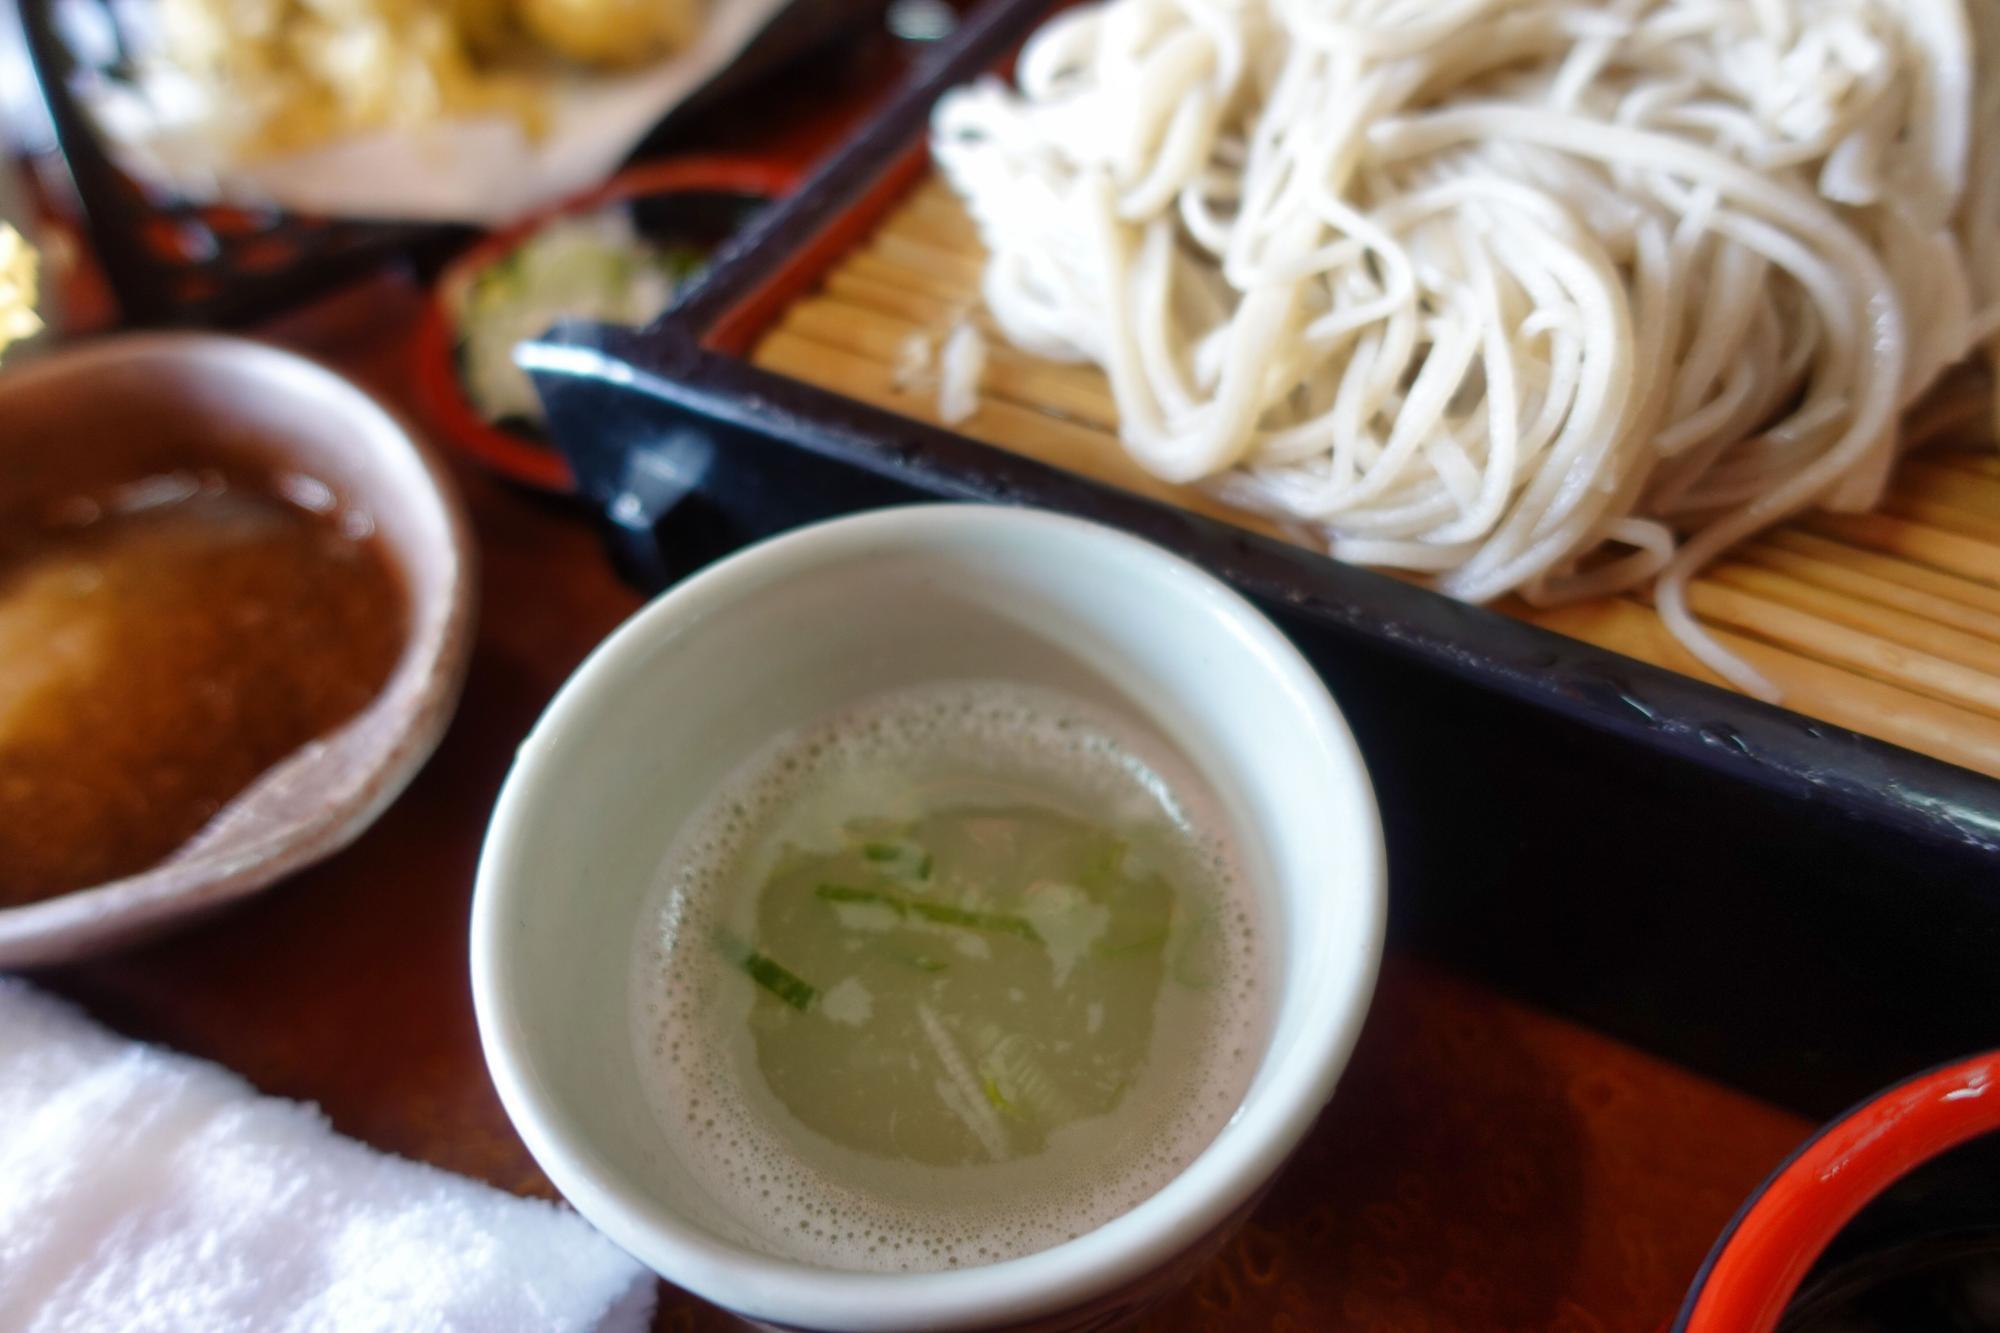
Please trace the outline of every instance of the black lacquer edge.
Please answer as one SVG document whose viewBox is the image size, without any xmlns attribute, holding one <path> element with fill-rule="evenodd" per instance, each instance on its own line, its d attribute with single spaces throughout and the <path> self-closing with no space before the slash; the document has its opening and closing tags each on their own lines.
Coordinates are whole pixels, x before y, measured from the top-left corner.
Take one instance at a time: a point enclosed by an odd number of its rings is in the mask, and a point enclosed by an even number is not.
<svg viewBox="0 0 2000 1333">
<path fill-rule="evenodd" d="M 1076 476 L 937 427 L 863 404 L 701 347 L 706 331 L 756 292 L 798 251 L 861 199 L 925 132 L 930 105 L 942 91 L 990 69 L 1042 17 L 1042 4 L 996 0 L 982 8 L 800 192 L 757 218 L 680 307 L 646 331 L 568 322 L 527 354 L 540 373 L 602 379 L 668 402 L 692 417 L 770 437 L 844 465 L 887 476 L 933 496 L 1037 505 L 1089 517 L 1140 534 L 1194 559 L 1286 618 L 1300 618 L 1388 648 L 1409 660 L 1718 773 L 1826 807 L 1839 816 L 1978 851 L 2000 851 L 2000 781 L 1403 582 Z"/>
</svg>

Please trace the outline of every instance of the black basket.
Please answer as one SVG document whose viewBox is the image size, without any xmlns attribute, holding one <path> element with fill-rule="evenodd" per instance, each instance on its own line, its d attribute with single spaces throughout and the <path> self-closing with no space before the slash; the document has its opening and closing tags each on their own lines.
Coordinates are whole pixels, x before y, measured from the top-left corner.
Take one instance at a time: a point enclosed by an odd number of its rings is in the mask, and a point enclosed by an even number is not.
<svg viewBox="0 0 2000 1333">
<path fill-rule="evenodd" d="M 20 35 L 66 182 L 93 252 L 107 275 L 124 323 L 144 325 L 238 325 L 259 320 L 399 257 L 434 264 L 470 237 L 468 228 L 447 225 L 315 218 L 276 209 L 197 203 L 173 197 L 127 176 L 112 160 L 75 91 L 80 80 L 96 77 L 125 79 L 133 59 L 113 6 L 101 0 L 17 0 Z M 688 148 L 730 103 L 760 83 L 847 37 L 872 31 L 883 0 L 793 0 L 776 13 L 729 65 L 667 113 L 632 156 L 644 159 Z"/>
</svg>

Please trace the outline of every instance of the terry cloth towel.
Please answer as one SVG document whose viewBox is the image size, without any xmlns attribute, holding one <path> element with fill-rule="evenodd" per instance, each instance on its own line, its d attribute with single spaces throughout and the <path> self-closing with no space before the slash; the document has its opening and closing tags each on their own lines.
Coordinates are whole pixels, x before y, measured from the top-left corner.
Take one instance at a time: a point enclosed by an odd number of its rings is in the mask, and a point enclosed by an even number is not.
<svg viewBox="0 0 2000 1333">
<path fill-rule="evenodd" d="M 441 1170 L 382 1154 L 332 1132 L 317 1107 L 265 1097 L 220 1067 L 114 1036 L 68 1005 L 0 976 L 0 1329 L 37 1333 L 125 1330 L 135 1333 L 417 1333 L 640 1329 L 649 1321 L 656 1289 L 653 1278 L 566 1208 L 514 1196 Z"/>
</svg>

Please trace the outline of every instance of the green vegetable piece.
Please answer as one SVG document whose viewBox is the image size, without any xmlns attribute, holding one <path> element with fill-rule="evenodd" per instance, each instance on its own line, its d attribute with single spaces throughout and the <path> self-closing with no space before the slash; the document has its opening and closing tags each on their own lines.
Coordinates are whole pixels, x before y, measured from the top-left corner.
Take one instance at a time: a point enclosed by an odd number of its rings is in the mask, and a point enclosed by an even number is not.
<svg viewBox="0 0 2000 1333">
<path fill-rule="evenodd" d="M 671 245 L 658 254 L 657 263 L 667 275 L 678 283 L 699 274 L 706 265 L 707 255 L 703 250 L 683 245 Z"/>
<path fill-rule="evenodd" d="M 1002 1093 L 995 1078 L 991 1074 L 982 1075 L 982 1090 L 987 1101 L 1004 1115 L 1018 1118 L 1019 1113 L 1012 1103 L 1008 1101 Z"/>
<path fill-rule="evenodd" d="M 1144 933 L 1131 940 L 1116 944 L 1101 942 L 1094 946 L 1094 952 L 1103 957 L 1112 958 L 1134 955 L 1164 948 L 1169 938 L 1169 931 L 1163 926 L 1152 931 Z"/>
<path fill-rule="evenodd" d="M 1084 888 L 1096 890 L 1110 886 L 1121 874 L 1128 847 L 1124 841 L 1113 839 L 1089 857 L 1077 875 L 1077 882 Z"/>
<path fill-rule="evenodd" d="M 886 867 L 894 873 L 904 874 L 918 880 L 929 880 L 934 864 L 931 854 L 916 844 L 870 841 L 862 844 L 861 851 L 866 860 Z"/>
<path fill-rule="evenodd" d="M 743 967 L 754 981 L 786 1004 L 802 1012 L 811 1008 L 818 994 L 817 989 L 768 956 L 752 950 L 743 961 Z"/>
<path fill-rule="evenodd" d="M 802 1012 L 811 1008 L 818 994 L 818 989 L 773 959 L 761 953 L 725 931 L 717 931 L 716 945 L 727 958 L 745 971 L 751 979 L 789 1006 Z"/>
<path fill-rule="evenodd" d="M 1014 935 L 1029 942 L 1041 943 L 1041 937 L 1030 922 L 1020 917 L 994 913 L 977 912 L 948 905 L 918 900 L 908 903 L 909 910 L 917 916 L 941 924 Z"/>
<path fill-rule="evenodd" d="M 876 905 L 888 908 L 900 916 L 907 916 L 907 904 L 901 899 L 878 891 L 843 885 L 823 883 L 816 888 L 815 896 L 827 902 Z"/>
<path fill-rule="evenodd" d="M 1039 944 L 1042 940 L 1031 923 L 1020 917 L 997 913 L 980 912 L 925 900 L 906 898 L 873 890 L 835 884 L 820 884 L 815 891 L 817 897 L 828 902 L 874 905 L 883 907 L 904 918 L 915 917 L 938 924 L 1012 935 Z"/>
</svg>

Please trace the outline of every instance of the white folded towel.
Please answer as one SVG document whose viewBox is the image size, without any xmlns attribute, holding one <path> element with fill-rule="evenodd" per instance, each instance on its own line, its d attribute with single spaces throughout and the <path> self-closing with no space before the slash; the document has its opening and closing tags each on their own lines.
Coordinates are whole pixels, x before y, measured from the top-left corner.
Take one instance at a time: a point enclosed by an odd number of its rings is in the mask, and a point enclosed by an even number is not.
<svg viewBox="0 0 2000 1333">
<path fill-rule="evenodd" d="M 649 1321 L 656 1288 L 652 1277 L 565 1207 L 516 1197 L 438 1169 L 381 1154 L 332 1132 L 316 1107 L 264 1097 L 220 1067 L 116 1037 L 68 1005 L 0 976 L 0 1329 L 37 1333 L 106 1330 L 241 1333 L 611 1330 L 640 1329 Z"/>
</svg>

